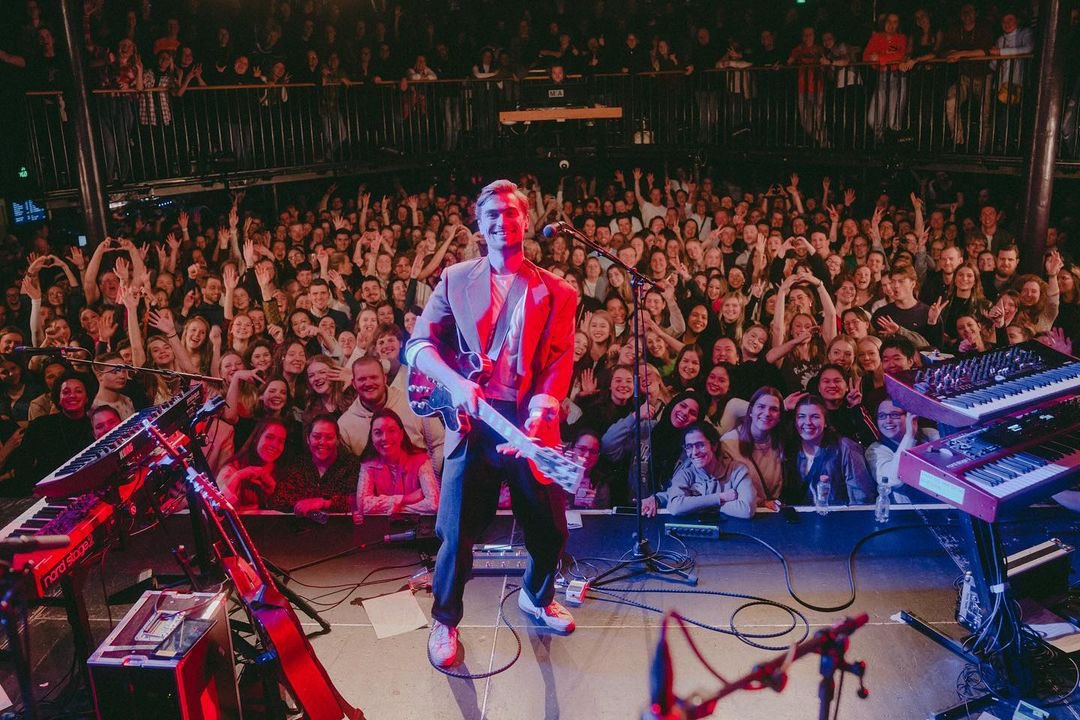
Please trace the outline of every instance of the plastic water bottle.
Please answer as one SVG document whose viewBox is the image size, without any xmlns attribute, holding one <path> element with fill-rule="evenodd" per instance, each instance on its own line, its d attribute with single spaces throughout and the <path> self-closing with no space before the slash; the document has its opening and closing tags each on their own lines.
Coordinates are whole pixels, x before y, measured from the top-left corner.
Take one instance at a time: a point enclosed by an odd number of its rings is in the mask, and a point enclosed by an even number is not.
<svg viewBox="0 0 1080 720">
<path fill-rule="evenodd" d="M 886 480 L 879 482 L 877 488 L 878 492 L 875 510 L 875 520 L 879 523 L 887 523 L 889 519 L 891 502 L 890 497 L 891 490 Z"/>
<path fill-rule="evenodd" d="M 829 510 L 829 504 L 831 493 L 831 482 L 828 475 L 820 475 L 814 494 L 814 500 L 817 513 L 823 516 L 828 514 Z"/>
</svg>

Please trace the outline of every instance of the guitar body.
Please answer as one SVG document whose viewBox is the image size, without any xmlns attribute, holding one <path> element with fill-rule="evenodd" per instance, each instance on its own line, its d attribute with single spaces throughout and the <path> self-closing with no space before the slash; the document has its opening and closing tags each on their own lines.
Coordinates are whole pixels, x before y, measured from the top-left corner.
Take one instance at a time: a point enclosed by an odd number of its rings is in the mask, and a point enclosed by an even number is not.
<svg viewBox="0 0 1080 720">
<path fill-rule="evenodd" d="M 531 438 L 515 427 L 485 401 L 481 401 L 479 409 L 480 418 L 500 435 L 526 459 L 535 479 L 542 484 L 555 483 L 572 494 L 584 474 L 584 466 L 574 458 L 568 457 L 558 450 L 559 439 L 555 428 L 556 437 Z M 467 433 L 469 418 L 455 407 L 449 392 L 439 383 L 415 367 L 410 365 L 408 380 L 408 398 L 411 409 L 419 416 L 441 416 L 448 430 Z M 463 352 L 451 357 L 443 357 L 444 362 L 465 378 L 482 385 L 491 374 L 491 361 L 479 353 Z"/>
<path fill-rule="evenodd" d="M 414 366 L 410 366 L 408 380 L 408 397 L 411 408 L 419 417 L 440 415 L 446 428 L 454 432 L 467 432 L 469 421 L 467 416 L 454 407 L 448 391 Z M 482 384 L 490 377 L 492 369 L 491 360 L 479 353 L 463 352 L 451 358 L 442 358 L 446 363 L 463 377 L 477 384 Z"/>
<path fill-rule="evenodd" d="M 310 720 L 339 720 L 343 717 L 355 719 L 363 716 L 341 698 L 310 644 L 294 611 L 286 598 L 273 585 L 266 585 L 247 561 L 237 556 L 223 556 L 219 555 L 223 566 L 244 604 L 265 648 L 272 649 L 277 658 L 282 682 Z"/>
</svg>

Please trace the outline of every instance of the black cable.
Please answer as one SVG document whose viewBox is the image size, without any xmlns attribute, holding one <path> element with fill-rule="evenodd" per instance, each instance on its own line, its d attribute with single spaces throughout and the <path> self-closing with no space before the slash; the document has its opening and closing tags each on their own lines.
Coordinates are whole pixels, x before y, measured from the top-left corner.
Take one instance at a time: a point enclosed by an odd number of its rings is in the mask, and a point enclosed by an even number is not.
<svg viewBox="0 0 1080 720">
<path fill-rule="evenodd" d="M 453 678 L 473 680 L 484 679 L 503 673 L 517 663 L 522 651 L 522 645 L 520 637 L 517 631 L 507 620 L 504 613 L 504 606 L 507 599 L 522 588 L 510 585 L 508 590 L 504 593 L 500 601 L 496 629 L 501 622 L 509 630 L 516 644 L 516 649 L 512 658 L 501 666 L 487 672 L 474 674 L 470 673 L 456 673 L 447 668 L 440 667 L 432 661 L 429 652 L 428 659 L 432 667 L 441 673 Z"/>
<path fill-rule="evenodd" d="M 686 616 L 682 616 L 686 622 L 710 631 L 733 636 L 752 647 L 772 651 L 784 651 L 789 649 L 790 645 L 777 646 L 754 642 L 755 639 L 767 639 L 781 637 L 795 631 L 801 622 L 803 629 L 802 635 L 795 643 L 801 642 L 809 636 L 810 625 L 806 617 L 796 608 L 771 600 L 751 595 L 711 590 L 684 589 L 678 588 L 590 588 L 590 593 L 597 593 L 615 596 L 612 598 L 589 596 L 593 599 L 622 604 L 662 614 L 664 610 L 648 604 L 622 597 L 622 593 L 662 593 L 696 595 L 706 595 L 748 600 L 732 612 L 727 629 L 709 624 Z M 792 620 L 790 626 L 780 631 L 767 633 L 746 633 L 739 630 L 736 624 L 736 617 L 745 610 L 761 605 L 775 607 L 789 614 Z"/>
<path fill-rule="evenodd" d="M 824 613 L 833 613 L 848 609 L 856 600 L 855 560 L 860 548 L 870 540 L 884 534 L 903 530 L 918 529 L 927 529 L 935 527 L 956 527 L 950 524 L 910 524 L 885 527 L 873 531 L 858 540 L 848 555 L 847 568 L 847 579 L 850 595 L 849 599 L 837 606 L 819 606 L 802 599 L 793 589 L 790 564 L 785 555 L 767 542 L 749 533 L 721 531 L 720 537 L 743 538 L 757 543 L 769 551 L 781 562 L 784 572 L 786 588 L 791 598 L 808 609 Z"/>
</svg>

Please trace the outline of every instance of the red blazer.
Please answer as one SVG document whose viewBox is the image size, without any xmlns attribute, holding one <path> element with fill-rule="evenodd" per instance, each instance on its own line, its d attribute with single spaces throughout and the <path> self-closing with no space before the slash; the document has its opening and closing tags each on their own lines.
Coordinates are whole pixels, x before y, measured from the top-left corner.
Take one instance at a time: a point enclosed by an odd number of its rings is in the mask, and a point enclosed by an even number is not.
<svg viewBox="0 0 1080 720">
<path fill-rule="evenodd" d="M 574 317 L 578 298 L 572 287 L 560 278 L 526 260 L 519 271 L 528 274 L 528 289 L 525 294 L 522 345 L 518 358 L 518 405 L 522 416 L 526 415 L 532 400 L 543 393 L 560 402 L 568 395 L 573 371 Z M 421 343 L 431 343 L 445 358 L 460 350 L 477 350 L 482 346 L 477 327 L 491 305 L 489 265 L 485 257 L 459 263 L 445 269 L 406 346 L 406 357 L 411 356 L 410 349 Z M 444 452 L 449 457 L 462 437 L 448 430 Z M 467 346 L 459 348 L 458 330 Z"/>
</svg>

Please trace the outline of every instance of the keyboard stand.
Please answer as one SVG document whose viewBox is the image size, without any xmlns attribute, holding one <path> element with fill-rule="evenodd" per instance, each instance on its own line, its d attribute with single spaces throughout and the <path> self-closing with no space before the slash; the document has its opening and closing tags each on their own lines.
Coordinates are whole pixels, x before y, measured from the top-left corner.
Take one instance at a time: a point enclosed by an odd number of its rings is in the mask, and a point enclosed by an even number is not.
<svg viewBox="0 0 1080 720">
<path fill-rule="evenodd" d="M 970 651 L 959 641 L 943 633 L 913 613 L 902 609 L 900 616 L 906 623 L 941 646 L 977 667 L 987 660 L 995 660 L 1000 679 L 1006 686 L 1005 697 L 1029 697 L 1034 693 L 1035 680 L 1030 663 L 1023 650 L 1022 622 L 1011 612 L 1006 614 L 1007 621 L 1002 624 L 1002 636 L 996 639 L 1004 646 L 991 657 L 981 657 Z M 1000 587 L 1002 603 L 1007 603 L 1011 611 L 1013 601 L 1008 587 L 1005 554 L 997 525 L 961 512 L 960 518 L 974 582 L 980 605 L 984 610 L 984 622 L 989 619 L 995 595 L 994 588 Z M 941 711 L 931 716 L 932 720 L 950 720 L 967 717 L 970 712 L 990 706 L 1000 699 L 993 691 L 984 695 Z"/>
</svg>

